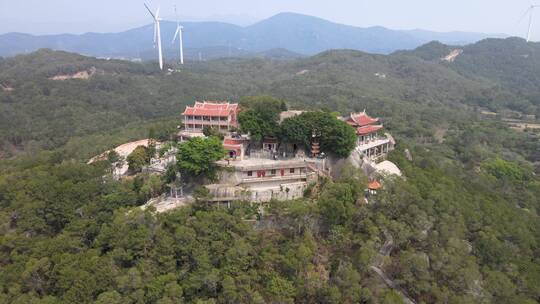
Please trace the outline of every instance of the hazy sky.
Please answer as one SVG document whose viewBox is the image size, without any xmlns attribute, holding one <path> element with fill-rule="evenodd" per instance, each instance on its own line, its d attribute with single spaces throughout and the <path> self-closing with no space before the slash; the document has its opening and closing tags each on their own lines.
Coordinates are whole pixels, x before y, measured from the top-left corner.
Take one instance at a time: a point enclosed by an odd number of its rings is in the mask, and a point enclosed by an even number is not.
<svg viewBox="0 0 540 304">
<path fill-rule="evenodd" d="M 294 12 L 317 16 L 336 22 L 365 27 L 379 25 L 394 29 L 408 29 L 419 28 L 438 31 L 451 31 L 455 30 L 510 34 L 523 36 L 526 32 L 527 20 L 518 21 L 530 4 L 531 0 L 455 0 L 451 1 L 433 0 L 264 0 L 198 0 L 194 1 L 164 0 L 146 0 L 153 7 L 161 6 L 165 18 L 174 16 L 173 6 L 177 3 L 182 19 L 209 19 L 231 21 L 244 24 L 265 18 L 280 12 Z M 40 34 L 60 33 L 103 32 L 120 31 L 150 22 L 143 5 L 143 1 L 135 0 L 0 0 L 0 33 L 13 31 Z M 540 8 L 537 13 L 538 22 L 535 22 L 536 40 L 540 40 Z"/>
</svg>

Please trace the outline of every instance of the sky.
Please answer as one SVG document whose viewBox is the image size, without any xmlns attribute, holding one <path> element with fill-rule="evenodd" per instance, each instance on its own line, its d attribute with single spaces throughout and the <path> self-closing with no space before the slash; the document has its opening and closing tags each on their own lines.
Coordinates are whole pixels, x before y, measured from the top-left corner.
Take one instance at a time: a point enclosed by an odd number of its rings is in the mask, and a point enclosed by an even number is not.
<svg viewBox="0 0 540 304">
<path fill-rule="evenodd" d="M 155 8 L 159 5 L 165 19 L 174 19 L 174 6 L 178 5 L 180 20 L 206 20 L 225 21 L 242 25 L 246 25 L 282 12 L 295 12 L 319 17 L 335 22 L 363 27 L 372 26 L 382 26 L 393 29 L 422 29 L 438 31 L 462 31 L 505 34 L 524 36 L 527 31 L 528 18 L 518 21 L 531 4 L 531 0 L 455 0 L 451 1 L 433 0 L 253 0 L 203 0 L 191 1 L 169 0 L 146 0 L 151 7 Z M 78 33 L 93 32 L 116 32 L 147 24 L 151 21 L 143 5 L 143 0 L 0 0 L 0 33 L 17 32 L 36 34 Z M 540 40 L 540 8 L 533 29 L 538 29 L 533 36 L 535 40 Z"/>
</svg>

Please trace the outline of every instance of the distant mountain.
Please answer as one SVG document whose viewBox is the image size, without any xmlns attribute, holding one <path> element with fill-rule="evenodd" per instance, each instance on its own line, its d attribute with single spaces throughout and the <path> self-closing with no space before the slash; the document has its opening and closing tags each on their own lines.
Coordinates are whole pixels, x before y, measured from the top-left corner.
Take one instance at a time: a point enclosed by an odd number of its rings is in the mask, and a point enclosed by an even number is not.
<svg viewBox="0 0 540 304">
<path fill-rule="evenodd" d="M 456 32 L 442 33 L 420 30 L 399 31 L 378 27 L 363 28 L 339 24 L 315 17 L 292 13 L 282 13 L 249 26 L 244 27 L 222 22 L 184 22 L 185 44 L 188 59 L 198 59 L 201 52 L 201 58 L 254 55 L 274 49 L 284 49 L 303 55 L 311 55 L 331 49 L 351 49 L 374 53 L 386 54 L 399 50 L 409 50 L 431 41 L 436 40 L 446 44 L 469 44 L 488 37 L 500 37 L 501 35 Z M 98 57 L 109 57 L 129 59 L 140 58 L 153 60 L 155 51 L 152 47 L 153 25 L 147 25 L 142 27 L 118 33 L 88 33 L 80 35 L 65 34 L 37 36 L 19 33 L 11 33 L 0 35 L 0 56 L 11 56 L 23 53 L 27 53 L 43 48 L 73 52 Z M 163 21 L 162 26 L 163 45 L 170 58 L 177 58 L 172 39 L 177 25 L 173 22 Z M 226 51 L 216 53 L 217 48 Z"/>
</svg>

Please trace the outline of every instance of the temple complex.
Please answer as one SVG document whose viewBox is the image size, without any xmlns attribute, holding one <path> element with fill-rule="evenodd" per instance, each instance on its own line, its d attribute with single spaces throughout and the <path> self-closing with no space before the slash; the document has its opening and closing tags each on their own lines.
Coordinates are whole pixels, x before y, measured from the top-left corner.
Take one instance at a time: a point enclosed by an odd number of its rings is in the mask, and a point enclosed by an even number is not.
<svg viewBox="0 0 540 304">
<path fill-rule="evenodd" d="M 210 127 L 216 129 L 224 135 L 223 146 L 227 153 L 225 158 L 216 163 L 223 168 L 216 184 L 206 185 L 214 202 L 219 203 L 229 203 L 233 201 L 244 200 L 254 202 L 268 202 L 272 200 L 288 200 L 301 198 L 308 185 L 318 180 L 321 175 L 330 176 L 332 164 L 328 163 L 325 153 L 321 150 L 320 135 L 314 131 L 309 146 L 300 148 L 297 143 L 282 142 L 276 137 L 265 137 L 259 142 L 252 142 L 249 134 L 242 134 L 238 132 L 239 126 L 238 121 L 239 105 L 227 102 L 204 102 L 195 102 L 194 106 L 187 106 L 183 114 L 183 130 L 179 133 L 180 141 L 199 136 L 204 136 L 203 129 Z M 352 113 L 348 116 L 340 118 L 356 130 L 357 140 L 355 153 L 362 159 L 364 164 L 375 166 L 386 158 L 389 151 L 393 149 L 394 143 L 391 135 L 383 133 L 383 127 L 378 118 L 372 118 L 365 111 L 358 113 Z M 283 111 L 280 116 L 280 121 L 299 115 L 304 111 Z M 377 189 L 372 187 L 367 190 L 375 193 Z M 312 153 L 304 153 L 307 149 Z"/>
</svg>

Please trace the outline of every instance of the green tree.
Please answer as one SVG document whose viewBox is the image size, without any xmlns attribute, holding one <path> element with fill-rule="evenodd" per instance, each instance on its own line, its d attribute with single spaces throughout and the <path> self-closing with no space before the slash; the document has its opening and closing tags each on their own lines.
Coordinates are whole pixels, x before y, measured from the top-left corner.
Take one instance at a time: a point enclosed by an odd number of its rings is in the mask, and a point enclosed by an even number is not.
<svg viewBox="0 0 540 304">
<path fill-rule="evenodd" d="M 384 296 L 382 302 L 384 304 L 403 304 L 404 302 L 401 296 L 396 292 L 392 290 L 390 290 L 386 292 L 385 291 Z"/>
<path fill-rule="evenodd" d="M 195 189 L 193 193 L 193 197 L 194 197 L 197 203 L 208 203 L 211 198 L 212 197 L 210 192 L 206 187 L 202 186 L 200 186 Z"/>
<path fill-rule="evenodd" d="M 499 179 L 503 179 L 513 181 L 522 181 L 527 178 L 529 174 L 520 166 L 518 164 L 504 160 L 500 158 L 496 158 L 485 162 L 482 164 L 482 168 L 492 175 Z"/>
<path fill-rule="evenodd" d="M 285 101 L 277 99 L 271 96 L 265 95 L 261 95 L 259 96 L 249 96 L 241 98 L 240 102 L 240 106 L 247 108 L 252 109 L 260 113 L 267 112 L 268 117 L 279 118 L 279 114 L 283 111 L 287 111 L 287 105 Z"/>
<path fill-rule="evenodd" d="M 182 172 L 192 177 L 206 177 L 210 179 L 215 179 L 218 167 L 215 162 L 226 156 L 226 152 L 220 139 L 215 137 L 204 138 L 196 137 L 180 144 L 177 158 L 178 162 L 178 166 Z"/>
<path fill-rule="evenodd" d="M 112 164 L 118 162 L 120 160 L 120 156 L 115 150 L 111 150 L 107 155 L 107 161 Z"/>
<path fill-rule="evenodd" d="M 143 185 L 140 190 L 140 192 L 144 195 L 146 199 L 152 198 L 157 196 L 162 192 L 164 185 L 164 183 L 161 178 L 157 175 L 150 175 L 145 180 Z"/>
<path fill-rule="evenodd" d="M 265 137 L 270 137 L 277 136 L 279 132 L 279 117 L 281 112 L 287 109 L 285 102 L 274 98 L 270 96 L 253 96 L 244 98 L 239 102 L 243 109 L 243 110 L 238 117 L 242 132 L 250 134 L 255 141 L 260 141 Z"/>
<path fill-rule="evenodd" d="M 228 275 L 223 278 L 222 285 L 221 283 L 223 290 L 223 295 L 226 302 L 231 304 L 238 303 L 238 291 L 234 280 L 235 279 Z"/>
<path fill-rule="evenodd" d="M 344 122 L 338 119 L 330 113 L 318 111 L 312 112 L 305 112 L 297 116 L 285 119 L 281 125 L 281 133 L 282 137 L 285 141 L 299 143 L 310 148 L 313 134 L 318 134 L 320 137 L 321 152 L 330 153 L 343 158 L 348 157 L 356 144 L 356 134 L 354 129 Z"/>
<path fill-rule="evenodd" d="M 94 304 L 118 304 L 125 303 L 125 302 L 122 298 L 121 294 L 120 294 L 116 291 L 109 291 L 100 294 Z"/>
<path fill-rule="evenodd" d="M 352 219 L 354 211 L 355 198 L 354 198 L 352 189 L 349 184 L 333 183 L 326 186 L 318 201 L 319 208 L 324 221 L 331 226 L 336 225 L 341 225 L 345 226 L 349 224 Z"/>
<path fill-rule="evenodd" d="M 272 295 L 273 300 L 279 303 L 293 303 L 294 301 L 295 288 L 291 282 L 284 278 L 276 275 L 273 275 L 268 282 L 266 290 Z"/>
<path fill-rule="evenodd" d="M 222 139 L 224 138 L 224 136 L 222 133 L 221 134 L 217 128 L 208 126 L 204 126 L 203 129 L 203 134 L 208 137 L 214 136 L 215 137 Z"/>
<path fill-rule="evenodd" d="M 143 146 L 139 146 L 134 149 L 130 155 L 128 155 L 127 160 L 129 166 L 129 170 L 133 172 L 140 172 L 145 165 L 149 164 L 150 160 L 150 156 L 148 154 L 148 149 Z"/>
<path fill-rule="evenodd" d="M 512 303 L 511 299 L 515 296 L 516 287 L 508 277 L 504 273 L 497 271 L 488 271 L 485 280 L 485 285 L 488 290 L 492 293 L 498 303 Z"/>
</svg>

